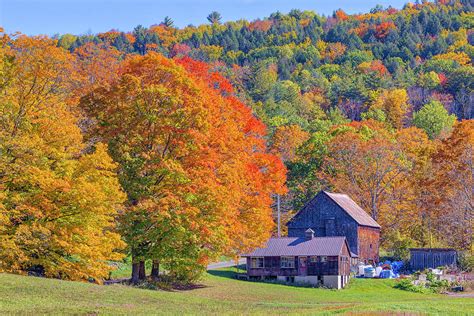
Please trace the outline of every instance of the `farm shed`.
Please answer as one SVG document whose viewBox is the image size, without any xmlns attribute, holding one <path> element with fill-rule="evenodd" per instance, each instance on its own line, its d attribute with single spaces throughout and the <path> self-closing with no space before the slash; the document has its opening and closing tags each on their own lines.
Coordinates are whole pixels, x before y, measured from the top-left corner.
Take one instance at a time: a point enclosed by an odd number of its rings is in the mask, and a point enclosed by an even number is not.
<svg viewBox="0 0 474 316">
<path fill-rule="evenodd" d="M 457 260 L 457 253 L 455 249 L 449 248 L 411 248 L 410 251 L 410 265 L 413 270 L 423 270 L 429 268 L 436 268 L 442 266 L 448 266 L 455 267 Z"/>
<path fill-rule="evenodd" d="M 345 237 L 314 237 L 314 233 L 311 229 L 307 229 L 305 237 L 293 237 L 271 238 L 264 248 L 259 248 L 250 253 L 242 256 L 247 258 L 247 274 L 249 278 L 264 279 L 275 279 L 283 282 L 292 283 L 307 283 L 315 285 L 323 285 L 326 287 L 339 289 L 344 287 L 348 283 L 350 274 L 350 264 L 351 254 Z"/>
</svg>

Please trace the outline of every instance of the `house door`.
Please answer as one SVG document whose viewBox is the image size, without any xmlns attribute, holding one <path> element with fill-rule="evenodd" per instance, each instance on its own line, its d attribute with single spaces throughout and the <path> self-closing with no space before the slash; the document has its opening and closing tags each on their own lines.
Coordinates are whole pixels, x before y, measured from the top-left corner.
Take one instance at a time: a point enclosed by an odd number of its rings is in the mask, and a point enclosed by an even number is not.
<svg viewBox="0 0 474 316">
<path fill-rule="evenodd" d="M 299 274 L 302 276 L 306 276 L 307 274 L 307 257 L 299 257 Z"/>
</svg>

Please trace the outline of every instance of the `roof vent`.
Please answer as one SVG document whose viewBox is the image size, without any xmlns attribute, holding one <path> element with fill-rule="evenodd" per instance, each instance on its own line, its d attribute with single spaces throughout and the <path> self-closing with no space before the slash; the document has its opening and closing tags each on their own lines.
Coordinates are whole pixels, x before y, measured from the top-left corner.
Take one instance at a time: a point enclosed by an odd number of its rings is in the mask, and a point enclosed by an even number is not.
<svg viewBox="0 0 474 316">
<path fill-rule="evenodd" d="M 310 240 L 314 238 L 314 234 L 315 232 L 310 228 L 308 228 L 305 232 L 305 236 L 306 240 Z"/>
</svg>

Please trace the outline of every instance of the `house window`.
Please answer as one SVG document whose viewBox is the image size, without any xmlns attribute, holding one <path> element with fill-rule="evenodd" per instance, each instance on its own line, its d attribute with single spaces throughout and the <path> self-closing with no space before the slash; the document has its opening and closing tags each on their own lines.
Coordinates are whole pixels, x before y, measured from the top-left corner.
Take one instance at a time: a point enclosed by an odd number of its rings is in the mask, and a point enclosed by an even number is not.
<svg viewBox="0 0 474 316">
<path fill-rule="evenodd" d="M 264 258 L 262 257 L 252 257 L 251 260 L 251 268 L 264 268 Z"/>
<path fill-rule="evenodd" d="M 372 244 L 370 244 L 370 249 L 372 249 Z"/>
<path fill-rule="evenodd" d="M 311 258 L 310 256 L 310 262 L 312 263 L 316 263 L 317 261 L 317 257 L 316 256 L 312 256 Z"/>
<path fill-rule="evenodd" d="M 295 258 L 293 257 L 281 257 L 281 268 L 295 268 Z"/>
<path fill-rule="evenodd" d="M 320 262 L 327 262 L 327 256 L 321 256 L 320 258 Z"/>
</svg>

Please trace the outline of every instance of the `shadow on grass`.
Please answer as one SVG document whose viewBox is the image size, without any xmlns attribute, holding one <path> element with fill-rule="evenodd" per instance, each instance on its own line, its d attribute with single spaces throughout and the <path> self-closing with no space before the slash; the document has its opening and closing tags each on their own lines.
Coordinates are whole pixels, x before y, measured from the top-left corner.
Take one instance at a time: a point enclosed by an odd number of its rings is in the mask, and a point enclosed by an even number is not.
<svg viewBox="0 0 474 316">
<path fill-rule="evenodd" d="M 122 283 L 121 284 L 139 289 L 150 290 L 156 290 L 170 292 L 177 292 L 194 290 L 208 287 L 207 285 L 199 283 L 185 283 L 169 282 L 157 280 L 152 280 L 148 279 L 137 284 L 132 284 L 129 280 Z"/>
<path fill-rule="evenodd" d="M 236 274 L 239 273 L 244 273 L 246 268 L 246 264 L 241 264 L 243 265 L 238 265 L 233 267 L 222 269 L 211 270 L 207 271 L 208 273 L 209 274 L 214 276 L 232 279 L 235 279 Z"/>
</svg>

